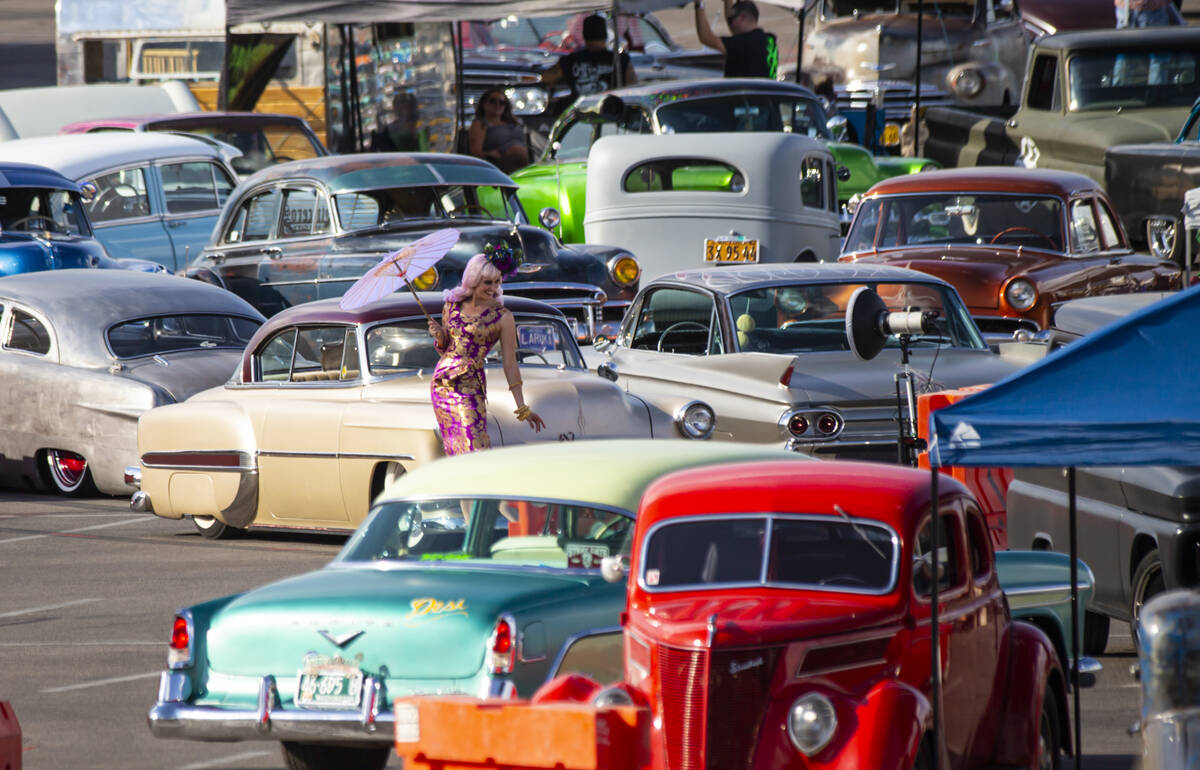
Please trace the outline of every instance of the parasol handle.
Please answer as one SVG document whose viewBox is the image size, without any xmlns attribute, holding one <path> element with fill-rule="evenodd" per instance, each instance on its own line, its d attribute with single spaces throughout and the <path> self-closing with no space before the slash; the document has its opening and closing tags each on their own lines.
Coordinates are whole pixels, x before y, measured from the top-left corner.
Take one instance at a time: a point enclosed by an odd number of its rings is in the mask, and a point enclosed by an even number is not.
<svg viewBox="0 0 1200 770">
<path fill-rule="evenodd" d="M 432 318 L 420 300 L 418 295 L 411 283 L 405 278 L 405 284 L 411 291 L 418 305 L 428 321 L 433 322 Z"/>
</svg>

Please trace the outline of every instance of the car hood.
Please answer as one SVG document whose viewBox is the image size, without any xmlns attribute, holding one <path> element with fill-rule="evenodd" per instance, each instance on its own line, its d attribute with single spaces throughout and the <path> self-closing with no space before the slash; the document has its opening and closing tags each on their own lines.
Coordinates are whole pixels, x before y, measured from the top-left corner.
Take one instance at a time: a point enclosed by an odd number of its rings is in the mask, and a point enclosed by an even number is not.
<svg viewBox="0 0 1200 770">
<path fill-rule="evenodd" d="M 237 350 L 206 350 L 169 353 L 121 362 L 121 376 L 147 384 L 162 391 L 156 405 L 182 401 L 201 391 L 218 386 L 228 381 L 241 363 L 242 352 Z"/>
<path fill-rule="evenodd" d="M 566 602 L 589 593 L 593 585 L 604 583 L 599 576 L 531 569 L 449 565 L 424 567 L 333 566 L 258 588 L 234 599 L 214 617 L 205 637 L 210 670 L 230 675 L 294 677 L 305 655 L 311 652 L 352 658 L 361 654 L 361 668 L 375 673 L 386 667 L 390 679 L 465 679 L 477 675 L 483 663 L 486 642 L 501 612 L 519 612 L 549 602 Z M 340 647 L 320 633 L 323 629 L 337 639 L 358 633 Z"/>
<path fill-rule="evenodd" d="M 905 267 L 936 276 L 955 286 L 969 308 L 998 308 L 1000 287 L 1009 277 L 1026 274 L 1057 264 L 1067 258 L 1053 252 L 1030 249 L 995 248 L 984 247 L 941 246 L 932 248 L 895 250 L 862 257 L 860 261 Z"/>
<path fill-rule="evenodd" d="M 709 619 L 715 616 L 717 634 L 711 644 L 722 647 L 749 646 L 798 641 L 844 633 L 850 624 L 857 630 L 899 623 L 905 612 L 898 591 L 886 596 L 867 596 L 827 591 L 791 589 L 785 590 L 759 589 L 743 591 L 736 600 L 697 593 L 682 595 L 678 598 L 655 597 L 652 614 L 630 612 L 631 624 L 644 635 L 671 646 L 698 647 L 709 646 Z"/>
<path fill-rule="evenodd" d="M 1176 138 L 1189 112 L 1188 107 L 1168 107 L 1144 108 L 1130 107 L 1117 110 L 1078 111 L 1072 113 L 1071 132 L 1073 143 L 1095 147 L 1101 160 L 1105 149 L 1114 145 L 1153 142 L 1171 142 Z M 1019 126 L 1015 133 L 1020 134 Z"/>
<path fill-rule="evenodd" d="M 52 269 L 89 268 L 96 266 L 107 257 L 99 244 L 89 239 L 67 238 L 42 239 L 26 233 L 0 232 L 0 275 L 6 275 Z"/>
</svg>

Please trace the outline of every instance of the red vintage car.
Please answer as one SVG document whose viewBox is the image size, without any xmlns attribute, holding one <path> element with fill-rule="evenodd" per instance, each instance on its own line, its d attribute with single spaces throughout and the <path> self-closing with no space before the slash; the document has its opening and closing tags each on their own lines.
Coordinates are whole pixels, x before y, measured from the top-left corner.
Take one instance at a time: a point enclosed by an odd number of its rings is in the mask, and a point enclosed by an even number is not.
<svg viewBox="0 0 1200 770">
<path fill-rule="evenodd" d="M 956 287 L 985 336 L 1009 336 L 1020 328 L 1035 332 L 1049 326 L 1053 307 L 1070 299 L 1095 295 L 1167 290 L 1181 287 L 1181 269 L 1172 262 L 1133 252 L 1114 207 L 1100 185 L 1082 174 L 1041 169 L 982 167 L 932 171 L 888 179 L 873 186 L 858 204 L 839 260 L 895 264 L 936 275 Z"/>
<path fill-rule="evenodd" d="M 906 770 L 931 766 L 936 751 L 944 769 L 989 766 L 1052 767 L 1070 746 L 1065 678 L 1050 640 L 1034 626 L 1012 620 L 997 577 L 986 525 L 971 494 L 955 480 L 943 479 L 940 487 L 939 590 L 942 719 L 935 738 L 931 688 L 931 523 L 928 473 L 908 468 L 833 460 L 808 466 L 781 463 L 731 464 L 665 475 L 646 491 L 637 517 L 623 624 L 625 682 L 609 689 L 572 674 L 546 684 L 531 704 L 428 703 L 419 698 L 397 707 L 397 748 L 413 768 L 441 766 L 438 743 L 510 767 L 552 767 L 579 746 L 557 746 L 553 739 L 567 718 L 579 719 L 581 703 L 549 703 L 555 699 L 593 703 L 597 749 L 637 758 L 626 766 L 662 770 L 766 770 L 846 767 Z M 519 728 L 551 735 L 522 761 L 512 761 L 496 738 Z M 440 729 L 451 713 L 492 723 L 484 730 Z M 489 746 L 463 749 L 464 733 L 490 736 Z M 622 702 L 649 712 L 641 719 L 611 711 Z M 619 580 L 624 570 L 610 559 L 604 570 Z"/>
</svg>

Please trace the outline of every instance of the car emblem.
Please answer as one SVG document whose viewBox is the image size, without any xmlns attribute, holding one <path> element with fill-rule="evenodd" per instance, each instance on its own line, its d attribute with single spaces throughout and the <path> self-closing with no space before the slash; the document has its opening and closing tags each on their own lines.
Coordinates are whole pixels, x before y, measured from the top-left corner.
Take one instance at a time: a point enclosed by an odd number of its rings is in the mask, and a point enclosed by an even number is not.
<svg viewBox="0 0 1200 770">
<path fill-rule="evenodd" d="M 743 662 L 731 661 L 729 667 L 729 673 L 734 676 L 740 672 L 764 665 L 764 658 L 760 656 Z"/>
<path fill-rule="evenodd" d="M 523 263 L 517 267 L 517 272 L 523 274 L 538 272 L 542 267 L 542 265 L 538 264 Z"/>
<path fill-rule="evenodd" d="M 336 635 L 327 630 L 321 629 L 317 632 L 336 646 L 340 647 L 344 647 L 349 643 L 363 634 L 364 630 L 355 630 Z"/>
</svg>

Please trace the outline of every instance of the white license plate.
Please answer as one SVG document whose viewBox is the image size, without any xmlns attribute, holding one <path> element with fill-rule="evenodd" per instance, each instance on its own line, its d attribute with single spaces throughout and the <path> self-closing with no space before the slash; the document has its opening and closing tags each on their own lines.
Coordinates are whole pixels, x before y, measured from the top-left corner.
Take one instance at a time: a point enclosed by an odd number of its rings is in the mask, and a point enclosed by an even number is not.
<svg viewBox="0 0 1200 770">
<path fill-rule="evenodd" d="M 758 240 L 730 240 L 706 239 L 705 244 L 704 259 L 706 263 L 758 263 Z"/>
<path fill-rule="evenodd" d="M 357 708 L 361 700 L 363 673 L 355 664 L 338 657 L 318 656 L 306 657 L 300 672 L 295 703 L 300 708 Z"/>
</svg>

